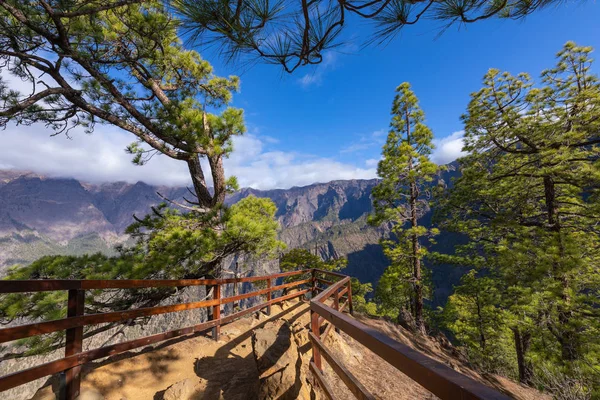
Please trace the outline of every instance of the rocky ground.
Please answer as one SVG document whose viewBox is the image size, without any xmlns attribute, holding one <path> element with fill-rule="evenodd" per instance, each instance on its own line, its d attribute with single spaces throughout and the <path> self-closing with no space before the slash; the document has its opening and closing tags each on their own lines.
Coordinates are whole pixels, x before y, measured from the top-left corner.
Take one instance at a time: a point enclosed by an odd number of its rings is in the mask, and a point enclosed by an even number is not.
<svg viewBox="0 0 600 400">
<path fill-rule="evenodd" d="M 308 366 L 312 350 L 308 339 L 309 317 L 308 303 L 292 301 L 281 306 L 274 306 L 270 317 L 259 313 L 223 327 L 220 340 L 216 342 L 207 335 L 197 335 L 188 339 L 167 342 L 134 355 L 128 354 L 85 370 L 82 385 L 82 400 L 119 400 L 150 399 L 154 400 L 219 399 L 229 400 L 244 399 L 319 399 L 324 397 L 315 385 Z M 434 396 L 346 335 L 331 331 L 325 342 L 349 369 L 379 399 L 434 399 Z M 416 338 L 401 328 L 384 321 L 358 317 L 364 322 L 394 338 L 417 349 L 457 370 L 520 399 L 529 400 L 544 398 L 540 393 L 497 376 L 481 376 L 467 367 L 460 359 L 457 352 L 447 343 L 427 338 Z M 324 374 L 339 399 L 354 398 L 324 361 Z M 31 400 L 54 400 L 53 388 L 57 386 L 50 383 L 39 391 Z"/>
<path fill-rule="evenodd" d="M 126 354 L 113 361 L 85 370 L 82 385 L 83 396 L 90 399 L 120 400 L 151 399 L 155 400 L 214 399 L 236 400 L 257 399 L 261 390 L 269 390 L 266 384 L 261 386 L 261 372 L 265 381 L 280 378 L 277 386 L 283 388 L 288 381 L 289 399 L 299 398 L 299 393 L 312 386 L 296 380 L 295 369 L 300 349 L 304 359 L 310 358 L 310 347 L 299 348 L 291 335 L 293 327 L 298 327 L 297 321 L 304 325 L 308 324 L 308 304 L 301 302 L 289 302 L 282 307 L 273 306 L 271 318 L 260 312 L 253 316 L 241 319 L 223 327 L 219 341 L 215 342 L 209 335 L 197 335 L 185 340 L 170 341 L 130 357 Z M 32 400 L 53 400 L 56 384 L 50 384 L 38 391 Z M 288 367 L 293 378 L 284 382 L 283 373 Z M 274 365 L 277 361 L 285 363 L 283 368 Z M 305 378 L 307 369 L 302 374 Z M 256 349 L 257 357 L 252 349 Z M 253 332 L 255 336 L 253 347 Z"/>
</svg>

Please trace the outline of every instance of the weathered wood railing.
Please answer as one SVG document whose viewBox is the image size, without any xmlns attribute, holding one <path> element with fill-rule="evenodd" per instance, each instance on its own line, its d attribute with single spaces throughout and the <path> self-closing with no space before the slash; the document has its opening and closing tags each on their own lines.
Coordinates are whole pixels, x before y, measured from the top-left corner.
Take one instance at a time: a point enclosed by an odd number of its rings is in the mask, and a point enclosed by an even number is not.
<svg viewBox="0 0 600 400">
<path fill-rule="evenodd" d="M 26 292 L 57 291 L 68 290 L 67 318 L 0 329 L 0 344 L 33 336 L 62 331 L 66 331 L 65 357 L 24 370 L 0 377 L 0 391 L 4 391 L 46 376 L 65 372 L 65 387 L 62 396 L 69 400 L 73 400 L 79 396 L 82 365 L 97 359 L 118 354 L 133 349 L 181 336 L 212 329 L 213 339 L 218 340 L 221 326 L 245 315 L 266 308 L 269 315 L 271 310 L 271 305 L 302 296 L 312 289 L 304 289 L 272 299 L 272 292 L 315 283 L 312 278 L 297 280 L 272 287 L 273 279 L 309 274 L 312 270 L 300 270 L 264 276 L 225 279 L 163 280 L 40 280 L 12 281 L 0 280 L 0 294 Z M 131 320 L 136 318 L 208 307 L 212 308 L 212 319 L 196 325 L 86 351 L 83 351 L 83 326 Z M 124 289 L 170 287 L 181 287 L 201 286 L 214 287 L 212 299 L 202 301 L 95 314 L 84 315 L 85 290 Z M 221 285 L 258 281 L 266 281 L 266 288 L 225 298 L 221 297 Z M 222 305 L 261 295 L 266 295 L 267 301 L 226 316 L 221 316 Z"/>
<path fill-rule="evenodd" d="M 331 368 L 357 398 L 362 400 L 375 398 L 324 344 L 323 340 L 333 327 L 342 331 L 441 399 L 456 400 L 484 399 L 505 400 L 509 397 L 446 366 L 360 322 L 343 312 L 348 305 L 352 315 L 352 295 L 350 278 L 341 274 L 312 269 L 313 278 L 312 297 L 310 302 L 311 318 L 311 331 L 309 335 L 312 343 L 313 355 L 310 368 L 319 384 L 329 399 L 336 399 L 333 392 L 323 373 L 322 358 L 328 363 Z M 335 277 L 337 283 L 318 276 Z M 321 333 L 323 322 L 328 322 L 326 329 Z M 347 299 L 341 306 L 340 301 L 345 295 Z M 326 289 L 316 284 L 329 285 Z"/>
<path fill-rule="evenodd" d="M 271 305 L 302 296 L 308 292 L 313 292 L 310 303 L 311 317 L 311 330 L 309 334 L 313 348 L 313 357 L 310 368 L 328 398 L 334 399 L 334 395 L 323 374 L 322 357 L 358 399 L 370 399 L 374 398 L 353 374 L 327 349 L 322 340 L 334 328 L 347 334 L 441 399 L 507 399 L 510 398 L 426 356 L 343 313 L 347 309 L 352 314 L 352 292 L 350 278 L 342 274 L 314 269 L 309 269 L 263 276 L 229 279 L 167 280 L 54 280 L 0 281 L 0 293 L 55 291 L 68 290 L 67 318 L 0 329 L 0 343 L 66 330 L 65 357 L 51 362 L 0 377 L 0 391 L 4 391 L 49 375 L 65 372 L 65 382 L 64 399 L 73 400 L 80 394 L 81 366 L 91 361 L 188 334 L 212 330 L 213 338 L 218 339 L 221 326 L 250 313 L 266 308 L 269 315 Z M 83 326 L 131 320 L 136 318 L 189 310 L 199 308 L 212 308 L 212 318 L 205 322 L 192 326 L 90 350 L 83 351 Z M 200 286 L 213 287 L 213 299 L 203 301 L 96 314 L 84 314 L 85 290 Z M 229 297 L 221 297 L 221 285 L 265 281 L 267 288 Z M 222 305 L 265 294 L 267 301 L 226 316 L 221 316 Z M 271 297 L 273 292 L 309 284 L 309 288 L 275 298 Z M 272 286 L 274 279 L 308 274 L 312 277 Z M 328 325 L 322 333 L 322 326 L 326 321 Z"/>
</svg>

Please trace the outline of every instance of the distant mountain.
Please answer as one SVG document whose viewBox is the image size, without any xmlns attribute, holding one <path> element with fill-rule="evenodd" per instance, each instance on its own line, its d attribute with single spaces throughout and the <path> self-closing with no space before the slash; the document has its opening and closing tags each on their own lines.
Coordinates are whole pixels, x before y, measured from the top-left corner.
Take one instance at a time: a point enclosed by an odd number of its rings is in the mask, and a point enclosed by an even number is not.
<svg viewBox="0 0 600 400">
<path fill-rule="evenodd" d="M 181 199 L 188 189 L 151 186 L 141 182 L 134 184 L 120 182 L 95 185 L 68 179 L 49 178 L 29 172 L 0 171 L 0 273 L 11 265 L 30 262 L 46 254 L 80 254 L 99 251 L 111 254 L 115 245 L 127 240 L 124 230 L 133 220 L 132 215 L 142 216 L 150 212 L 150 207 L 161 202 L 158 192 L 172 199 Z M 388 264 L 379 244 L 380 238 L 390 234 L 387 227 L 371 227 L 366 222 L 367 215 L 372 211 L 371 191 L 377 179 L 336 181 L 286 189 L 268 190 L 243 189 L 226 199 L 231 204 L 249 195 L 271 198 L 278 207 L 277 216 L 281 226 L 280 238 L 291 248 L 301 247 L 317 252 L 324 258 L 347 256 L 349 261 L 345 272 L 366 282 L 376 283 Z M 434 304 L 442 304 L 463 272 L 447 266 L 434 266 L 432 277 L 436 286 Z M 451 247 L 457 238 L 450 235 L 441 235 L 438 241 L 440 247 Z M 451 169 L 440 178 L 449 181 L 456 172 Z M 429 222 L 430 214 L 424 219 Z"/>
</svg>

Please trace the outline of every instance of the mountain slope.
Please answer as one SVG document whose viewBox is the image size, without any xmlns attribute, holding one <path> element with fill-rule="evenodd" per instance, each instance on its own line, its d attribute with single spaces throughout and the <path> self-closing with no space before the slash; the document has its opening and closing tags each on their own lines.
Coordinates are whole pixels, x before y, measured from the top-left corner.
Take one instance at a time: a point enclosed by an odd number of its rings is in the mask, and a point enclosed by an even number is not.
<svg viewBox="0 0 600 400">
<path fill-rule="evenodd" d="M 142 216 L 150 212 L 150 208 L 162 201 L 157 192 L 169 198 L 181 200 L 187 193 L 187 188 L 154 187 L 141 182 L 134 184 L 119 182 L 96 185 L 69 179 L 49 178 L 28 172 L 0 171 L 0 275 L 10 265 L 30 262 L 46 254 L 80 254 L 98 251 L 111 254 L 113 246 L 128 239 L 122 232 L 133 220 L 133 215 Z M 281 226 L 280 238 L 291 248 L 302 247 L 318 253 L 324 258 L 346 256 L 350 262 L 344 272 L 366 282 L 376 283 L 388 264 L 379 244 L 380 238 L 390 234 L 387 227 L 371 227 L 365 220 L 372 208 L 370 195 L 377 179 L 337 181 L 293 188 L 262 191 L 249 188 L 243 189 L 228 198 L 227 203 L 232 204 L 247 196 L 268 197 L 274 201 L 278 209 L 276 214 Z M 463 272 L 459 269 L 442 265 L 432 267 L 432 276 L 435 286 L 433 305 L 442 305 Z M 443 233 L 438 239 L 438 248 L 450 249 L 458 238 Z M 456 172 L 452 168 L 440 177 L 447 183 Z M 427 214 L 422 221 L 428 224 L 431 216 Z"/>
</svg>

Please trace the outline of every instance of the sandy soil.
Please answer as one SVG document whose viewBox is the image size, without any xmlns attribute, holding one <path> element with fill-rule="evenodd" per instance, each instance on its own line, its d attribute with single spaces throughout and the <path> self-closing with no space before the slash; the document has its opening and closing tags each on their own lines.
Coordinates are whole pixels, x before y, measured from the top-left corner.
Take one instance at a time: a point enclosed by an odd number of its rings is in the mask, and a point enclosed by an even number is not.
<svg viewBox="0 0 600 400">
<path fill-rule="evenodd" d="M 102 364 L 89 367 L 85 370 L 82 382 L 82 391 L 91 390 L 101 393 L 106 400 L 162 400 L 164 391 L 173 384 L 188 378 L 198 382 L 197 392 L 193 399 L 253 400 L 257 398 L 259 380 L 257 367 L 252 351 L 252 330 L 263 326 L 269 321 L 281 318 L 286 320 L 292 325 L 299 325 L 308 328 L 310 323 L 308 303 L 292 301 L 281 306 L 273 306 L 271 317 L 261 313 L 241 319 L 223 327 L 220 340 L 216 342 L 208 335 L 197 335 L 167 342 L 145 349 L 140 353 L 127 353 Z M 435 399 L 432 394 L 345 334 L 337 334 L 332 330 L 325 342 L 346 366 L 377 399 L 399 400 L 420 399 Z M 371 319 L 358 316 L 361 321 L 447 365 L 462 373 L 512 395 L 516 399 L 529 400 L 549 398 L 534 390 L 498 376 L 482 377 L 456 358 L 456 353 L 431 338 L 415 337 L 399 327 L 382 320 Z M 355 398 L 324 361 L 324 374 L 339 399 Z M 31 400 L 47 400 L 54 399 L 51 385 L 39 391 Z M 311 353 L 307 337 L 303 339 L 302 353 Z"/>
<path fill-rule="evenodd" d="M 88 389 L 101 393 L 108 400 L 161 400 L 164 391 L 174 383 L 190 378 L 199 381 L 196 399 L 214 399 L 237 400 L 256 399 L 258 388 L 258 372 L 252 350 L 251 336 L 252 330 L 263 325 L 268 321 L 280 318 L 292 318 L 299 313 L 307 313 L 308 307 L 307 303 L 289 302 L 282 307 L 273 305 L 271 318 L 260 312 L 222 327 L 220 339 L 217 343 L 208 334 L 191 336 L 182 339 L 170 341 L 145 349 L 140 353 L 125 353 L 107 363 L 85 369 L 82 381 L 82 393 Z M 39 391 L 31 400 L 54 400 L 53 387 L 49 385 Z"/>
</svg>

